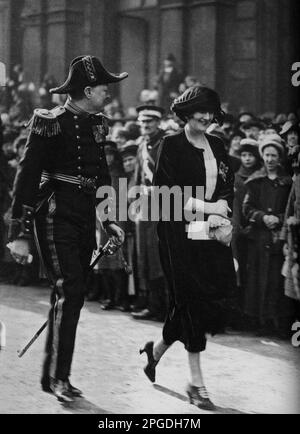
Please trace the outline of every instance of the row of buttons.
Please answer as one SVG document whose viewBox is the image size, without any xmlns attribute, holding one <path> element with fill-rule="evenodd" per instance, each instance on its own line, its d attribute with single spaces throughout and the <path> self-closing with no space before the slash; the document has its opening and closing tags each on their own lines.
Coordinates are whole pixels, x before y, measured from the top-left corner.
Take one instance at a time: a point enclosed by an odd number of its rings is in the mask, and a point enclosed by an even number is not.
<svg viewBox="0 0 300 434">
<path fill-rule="evenodd" d="M 77 157 L 79 165 L 77 166 L 77 170 L 80 171 L 82 170 L 82 157 L 81 155 L 77 155 L 79 156 Z M 80 135 L 77 133 L 80 127 L 76 122 L 75 127 L 75 128 L 77 131 L 76 139 L 79 141 L 80 139 Z M 78 143 L 77 150 L 80 152 L 82 148 Z M 83 177 L 80 173 L 79 175 L 78 173 L 77 178 L 81 180 Z M 77 115 L 74 115 L 74 120 L 77 121 L 78 117 Z M 78 189 L 82 190 L 82 185 L 78 185 Z M 97 169 L 100 169 L 100 167 L 98 164 Z M 99 179 L 98 178 L 96 175 L 95 180 Z M 102 158 L 100 155 L 99 159 L 101 160 Z"/>
<path fill-rule="evenodd" d="M 82 166 L 80 166 L 82 158 L 81 155 L 78 155 L 78 160 L 79 166 L 78 164 L 77 170 L 81 171 L 82 170 Z M 75 129 L 78 130 L 80 128 L 78 124 L 75 124 Z M 78 151 L 81 151 L 81 147 L 79 144 L 77 147 Z M 74 119 L 75 121 L 79 118 L 78 117 L 77 115 L 74 115 Z M 78 134 L 76 137 L 77 140 L 80 140 L 80 136 Z M 78 176 L 80 176 L 79 174 Z M 80 185 L 79 187 L 81 187 Z"/>
</svg>

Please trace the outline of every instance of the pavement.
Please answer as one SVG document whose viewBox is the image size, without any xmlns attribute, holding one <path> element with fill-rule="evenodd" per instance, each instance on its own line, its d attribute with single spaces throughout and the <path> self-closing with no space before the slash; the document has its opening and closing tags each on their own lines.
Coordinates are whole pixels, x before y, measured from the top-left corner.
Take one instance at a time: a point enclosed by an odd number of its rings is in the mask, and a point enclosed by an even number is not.
<svg viewBox="0 0 300 434">
<path fill-rule="evenodd" d="M 157 382 L 153 385 L 143 373 L 147 355 L 139 355 L 139 349 L 146 341 L 160 339 L 162 324 L 156 322 L 135 320 L 128 314 L 117 311 L 102 311 L 98 302 L 86 302 L 80 317 L 72 369 L 72 383 L 84 391 L 84 397 L 67 406 L 59 403 L 54 396 L 41 391 L 39 384 L 45 331 L 22 357 L 18 357 L 17 351 L 24 347 L 46 319 L 50 292 L 48 288 L 28 287 L 19 287 L 11 285 L 0 285 L 0 320 L 6 324 L 6 347 L 0 351 L 0 414 L 181 414 L 198 415 L 206 413 L 187 402 L 185 390 L 188 379 L 188 367 L 186 353 L 181 343 L 175 343 L 164 356 L 157 368 Z M 222 334 L 209 339 L 206 351 L 201 355 L 206 385 L 212 400 L 216 405 L 215 413 L 228 414 L 300 414 L 300 349 L 292 346 L 290 342 L 260 338 L 245 333 Z"/>
</svg>

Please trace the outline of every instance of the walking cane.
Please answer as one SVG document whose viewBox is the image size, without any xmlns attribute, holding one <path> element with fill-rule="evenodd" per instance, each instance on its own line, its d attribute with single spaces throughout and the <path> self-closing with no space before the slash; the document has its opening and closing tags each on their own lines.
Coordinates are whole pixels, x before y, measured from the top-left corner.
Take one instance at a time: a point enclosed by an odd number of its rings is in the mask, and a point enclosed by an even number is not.
<svg viewBox="0 0 300 434">
<path fill-rule="evenodd" d="M 118 243 L 112 239 L 109 239 L 105 245 L 100 247 L 98 251 L 93 257 L 89 267 L 90 272 L 103 256 L 113 255 L 121 246 L 121 243 Z M 40 328 L 25 346 L 22 350 L 17 351 L 19 358 L 23 356 L 40 335 L 47 326 L 48 324 L 48 319 Z M 126 271 L 129 275 L 130 271 L 124 258 L 123 259 L 124 267 Z"/>
</svg>

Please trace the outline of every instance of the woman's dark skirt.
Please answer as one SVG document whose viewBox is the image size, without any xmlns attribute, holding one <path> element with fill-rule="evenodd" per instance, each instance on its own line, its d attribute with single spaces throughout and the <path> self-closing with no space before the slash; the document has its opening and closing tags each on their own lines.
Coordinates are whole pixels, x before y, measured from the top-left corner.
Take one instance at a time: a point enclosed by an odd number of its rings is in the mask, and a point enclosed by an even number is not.
<svg viewBox="0 0 300 434">
<path fill-rule="evenodd" d="M 183 343 L 188 352 L 199 352 L 205 350 L 206 344 L 206 333 L 213 335 L 224 330 L 225 325 L 228 302 L 236 287 L 236 280 L 231 249 L 214 240 L 202 241 L 188 240 L 183 222 L 160 222 L 158 226 L 160 253 L 163 269 L 168 283 L 169 299 L 169 312 L 163 330 L 163 340 L 169 345 L 178 340 Z"/>
</svg>

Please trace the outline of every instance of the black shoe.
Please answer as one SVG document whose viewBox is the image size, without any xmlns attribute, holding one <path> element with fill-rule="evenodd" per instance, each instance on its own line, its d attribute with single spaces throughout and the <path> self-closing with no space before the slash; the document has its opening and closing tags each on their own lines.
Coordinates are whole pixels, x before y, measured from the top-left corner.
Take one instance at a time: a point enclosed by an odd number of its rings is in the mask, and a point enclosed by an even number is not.
<svg viewBox="0 0 300 434">
<path fill-rule="evenodd" d="M 143 309 L 142 311 L 138 312 L 134 312 L 131 314 L 134 319 L 153 319 L 154 316 L 153 315 L 149 310 L 150 309 Z"/>
<path fill-rule="evenodd" d="M 189 399 L 190 403 L 198 407 L 199 408 L 207 410 L 215 410 L 215 406 L 209 398 L 209 396 L 205 386 L 199 387 L 189 384 L 186 391 Z"/>
<path fill-rule="evenodd" d="M 67 382 L 69 390 L 74 397 L 81 397 L 83 394 L 83 392 L 79 389 L 75 387 L 72 385 L 71 384 L 69 380 L 65 381 Z"/>
<path fill-rule="evenodd" d="M 140 349 L 140 354 L 146 352 L 148 360 L 148 364 L 144 367 L 144 371 L 149 380 L 154 383 L 155 381 L 156 374 L 155 370 L 158 363 L 159 362 L 154 359 L 153 352 L 153 348 L 154 344 L 153 341 L 148 341 L 145 345 L 143 349 Z"/>
<path fill-rule="evenodd" d="M 49 378 L 47 379 L 43 379 L 42 377 L 41 383 L 41 387 L 43 391 L 47 393 L 51 393 L 52 395 L 53 391 L 51 387 L 51 383 Z"/>
<path fill-rule="evenodd" d="M 99 299 L 99 293 L 95 293 L 91 292 L 87 294 L 86 299 L 88 301 L 98 301 Z"/>
<path fill-rule="evenodd" d="M 111 310 L 115 309 L 115 304 L 111 301 L 107 301 L 109 302 L 101 302 L 101 309 L 104 310 Z"/>
<path fill-rule="evenodd" d="M 68 381 L 58 380 L 56 380 L 52 386 L 51 384 L 51 388 L 54 394 L 60 402 L 69 403 L 75 402 L 74 401 L 74 396 L 71 392 L 70 390 Z"/>
</svg>

